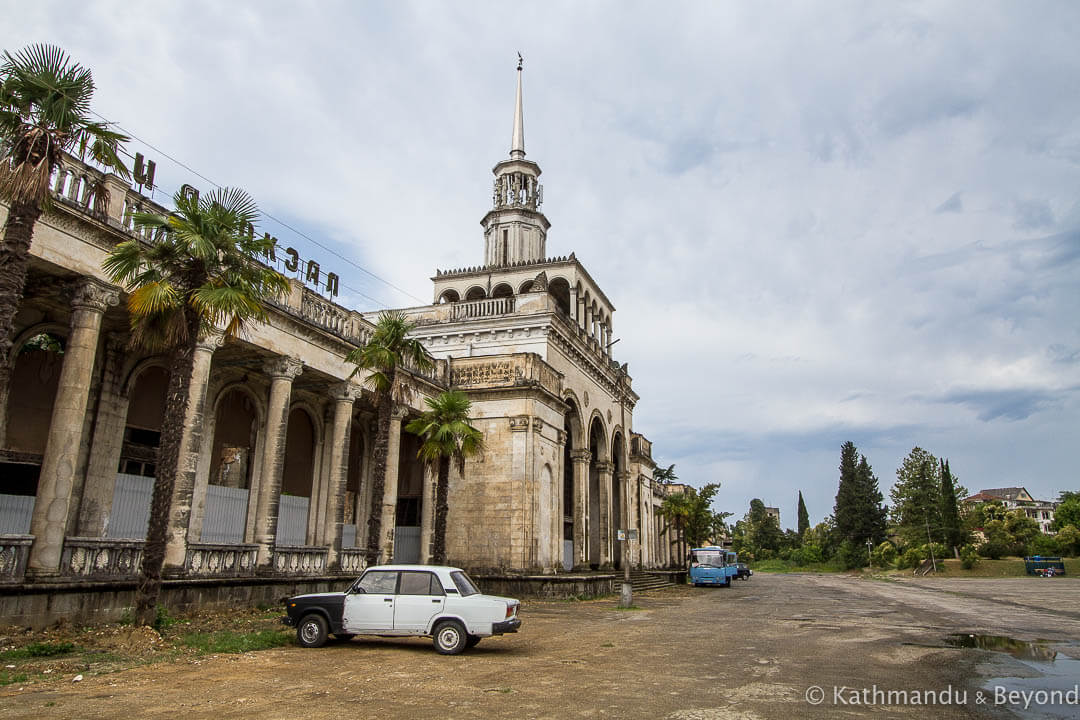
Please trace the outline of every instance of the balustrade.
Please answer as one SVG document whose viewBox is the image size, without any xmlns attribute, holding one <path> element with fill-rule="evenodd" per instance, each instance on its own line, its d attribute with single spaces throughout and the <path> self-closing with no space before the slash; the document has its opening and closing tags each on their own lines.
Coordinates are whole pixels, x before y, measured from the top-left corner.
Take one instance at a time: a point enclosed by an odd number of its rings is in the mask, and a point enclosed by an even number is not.
<svg viewBox="0 0 1080 720">
<path fill-rule="evenodd" d="M 69 537 L 65 539 L 60 566 L 60 573 L 65 576 L 89 579 L 133 577 L 138 574 L 142 559 L 144 543 L 142 540 L 125 540 L 98 538 Z"/>
<path fill-rule="evenodd" d="M 0 537 L 0 582 L 21 582 L 24 576 L 30 548 L 34 539 L 33 535 L 9 535 Z"/>
<path fill-rule="evenodd" d="M 256 566 L 257 544 L 225 544 L 199 543 L 188 545 L 185 560 L 185 570 L 189 576 L 214 577 L 254 576 Z"/>
<path fill-rule="evenodd" d="M 367 567 L 367 551 L 363 549 L 353 548 L 342 549 L 339 555 L 340 569 L 342 573 L 359 574 Z"/>
<path fill-rule="evenodd" d="M 514 312 L 515 298 L 511 297 L 493 298 L 481 300 L 456 303 L 452 306 L 451 320 L 461 320 L 509 314 Z"/>
<path fill-rule="evenodd" d="M 275 546 L 273 550 L 272 565 L 273 569 L 280 573 L 293 575 L 322 574 L 326 573 L 328 549 L 324 547 L 294 546 Z"/>
</svg>

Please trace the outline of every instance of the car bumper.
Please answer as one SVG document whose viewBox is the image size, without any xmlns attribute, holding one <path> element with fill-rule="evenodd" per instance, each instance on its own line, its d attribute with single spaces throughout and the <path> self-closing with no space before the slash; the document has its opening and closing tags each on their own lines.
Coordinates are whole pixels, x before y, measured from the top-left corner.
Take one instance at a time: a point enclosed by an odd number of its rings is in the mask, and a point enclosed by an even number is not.
<svg viewBox="0 0 1080 720">
<path fill-rule="evenodd" d="M 504 622 L 496 623 L 492 624 L 492 634 L 495 635 L 509 633 L 516 633 L 521 625 L 521 620 L 515 617 Z"/>
</svg>

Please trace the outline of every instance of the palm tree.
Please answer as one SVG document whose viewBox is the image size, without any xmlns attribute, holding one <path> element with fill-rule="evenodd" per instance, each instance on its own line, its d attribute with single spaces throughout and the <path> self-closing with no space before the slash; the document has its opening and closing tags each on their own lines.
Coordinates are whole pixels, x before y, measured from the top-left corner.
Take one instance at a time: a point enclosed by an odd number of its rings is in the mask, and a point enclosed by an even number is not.
<svg viewBox="0 0 1080 720">
<path fill-rule="evenodd" d="M 273 240 L 250 232 L 258 213 L 256 204 L 243 190 L 222 188 L 204 197 L 178 192 L 174 197 L 175 213 L 166 217 L 140 212 L 133 217 L 137 226 L 154 231 L 154 242 L 147 244 L 135 238 L 118 244 L 102 265 L 112 280 L 130 291 L 127 303 L 131 321 L 131 345 L 150 351 L 170 353 L 169 377 L 150 516 L 136 600 L 136 622 L 151 624 L 160 589 L 172 495 L 177 476 L 195 352 L 198 341 L 215 328 L 223 328 L 225 337 L 235 336 L 250 320 L 266 320 L 265 299 L 278 297 L 290 288 L 287 278 L 257 261 L 268 251 Z"/>
<path fill-rule="evenodd" d="M 76 153 L 82 158 L 89 157 L 104 167 L 126 178 L 130 174 L 118 155 L 120 146 L 129 138 L 92 119 L 90 104 L 94 89 L 91 71 L 70 60 L 60 47 L 39 44 L 26 47 L 13 56 L 5 50 L 0 68 L 0 197 L 9 204 L 0 251 L 0 359 L 9 357 L 13 341 L 14 319 L 23 296 L 30 260 L 30 247 L 35 224 L 50 201 L 49 181 L 52 174 L 63 161 L 64 153 Z M 0 361 L 0 399 L 6 398 L 10 380 L 10 364 Z M 94 195 L 99 201 L 105 197 L 101 188 Z"/>
<path fill-rule="evenodd" d="M 666 495 L 658 511 L 659 515 L 664 518 L 675 531 L 677 536 L 671 541 L 676 543 L 676 550 L 679 554 L 680 560 L 680 566 L 685 564 L 686 553 L 685 542 L 685 529 L 687 521 L 692 511 L 692 502 L 688 494 L 684 492 L 676 492 Z"/>
<path fill-rule="evenodd" d="M 429 410 L 408 424 L 404 429 L 424 439 L 417 456 L 437 469 L 437 481 L 435 497 L 435 515 L 433 537 L 432 562 L 438 565 L 446 564 L 446 522 L 448 507 L 448 491 L 450 464 L 453 459 L 460 473 L 464 473 L 465 458 L 479 454 L 483 447 L 483 435 L 481 431 L 470 425 L 469 411 L 472 404 L 463 392 L 456 390 L 449 390 L 426 400 Z"/>
<path fill-rule="evenodd" d="M 396 406 L 406 401 L 413 392 L 406 373 L 400 372 L 403 366 L 419 371 L 428 370 L 432 365 L 431 358 L 420 341 L 406 337 L 415 326 L 401 311 L 382 311 L 379 316 L 371 339 L 364 345 L 349 352 L 345 360 L 356 365 L 350 377 L 364 371 L 370 373 L 364 382 L 375 392 L 377 415 L 377 429 L 372 455 L 373 481 L 368 526 L 367 548 L 369 560 L 377 558 L 380 552 L 381 516 L 392 414 Z"/>
</svg>

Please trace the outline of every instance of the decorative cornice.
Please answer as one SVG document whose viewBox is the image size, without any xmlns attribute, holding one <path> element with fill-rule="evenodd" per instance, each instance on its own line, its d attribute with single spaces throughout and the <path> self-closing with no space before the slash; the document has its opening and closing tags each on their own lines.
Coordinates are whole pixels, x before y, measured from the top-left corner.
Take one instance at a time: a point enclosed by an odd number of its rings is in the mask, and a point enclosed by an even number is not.
<svg viewBox="0 0 1080 720">
<path fill-rule="evenodd" d="M 476 274 L 483 274 L 497 270 L 513 269 L 532 266 L 552 265 L 576 260 L 575 253 L 569 255 L 537 260 L 524 260 L 507 263 L 477 266 L 448 270 L 436 270 L 436 275 L 432 280 Z"/>
<path fill-rule="evenodd" d="M 288 356 L 280 356 L 263 362 L 263 371 L 273 379 L 286 379 L 291 381 L 301 374 L 304 364 L 299 358 Z"/>
<path fill-rule="evenodd" d="M 119 288 L 90 277 L 83 277 L 73 282 L 70 288 L 71 294 L 71 303 L 73 308 L 89 310 L 102 313 L 110 306 L 116 306 L 119 302 Z"/>
</svg>

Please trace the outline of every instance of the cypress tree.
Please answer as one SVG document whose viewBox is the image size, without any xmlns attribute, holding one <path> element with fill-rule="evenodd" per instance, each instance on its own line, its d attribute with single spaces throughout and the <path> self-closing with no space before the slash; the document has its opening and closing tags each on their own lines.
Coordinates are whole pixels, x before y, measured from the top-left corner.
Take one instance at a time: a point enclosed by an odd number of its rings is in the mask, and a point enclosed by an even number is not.
<svg viewBox="0 0 1080 720">
<path fill-rule="evenodd" d="M 882 505 L 883 496 L 878 488 L 878 482 L 865 456 L 860 456 L 854 444 L 848 440 L 841 448 L 840 481 L 834 511 L 837 534 L 841 539 L 859 543 L 869 540 L 879 542 L 884 538 L 886 509 Z"/>
<path fill-rule="evenodd" d="M 959 514 L 958 501 L 956 494 L 954 479 L 952 476 L 948 461 L 941 461 L 941 509 L 940 509 L 943 539 L 946 545 L 953 548 L 954 554 L 958 553 L 957 547 L 963 543 Z"/>
<path fill-rule="evenodd" d="M 801 539 L 810 526 L 808 514 L 804 501 L 803 496 L 800 489 L 798 496 L 798 506 L 797 515 L 798 519 L 797 532 Z"/>
</svg>

